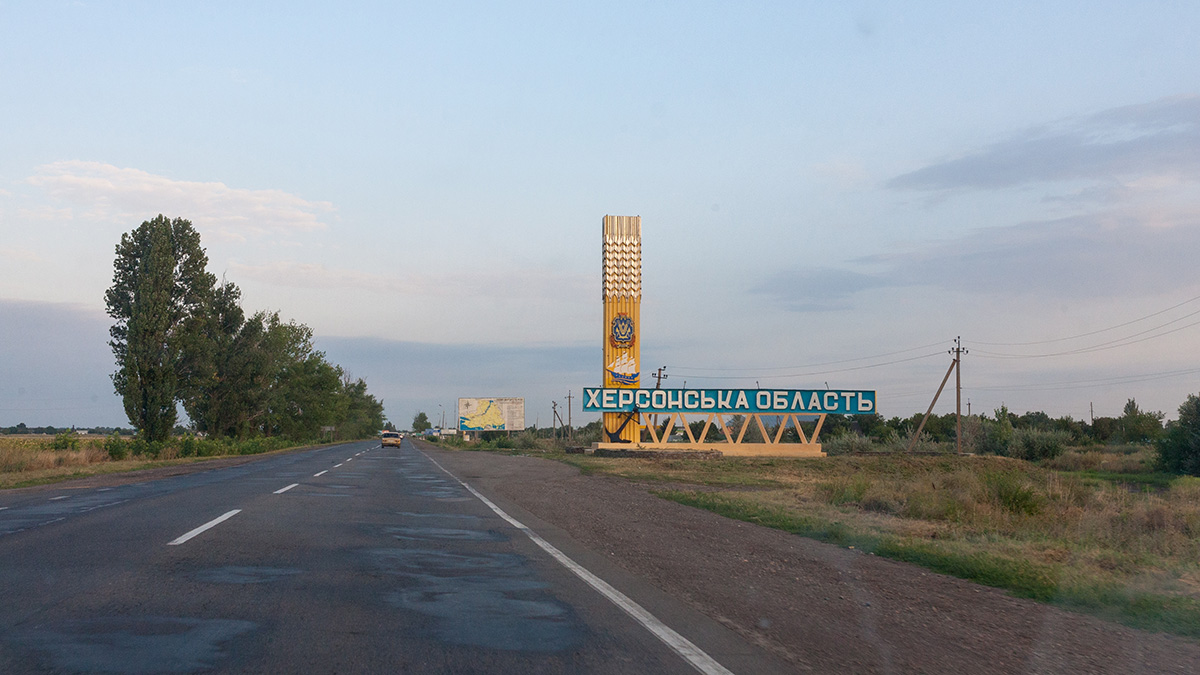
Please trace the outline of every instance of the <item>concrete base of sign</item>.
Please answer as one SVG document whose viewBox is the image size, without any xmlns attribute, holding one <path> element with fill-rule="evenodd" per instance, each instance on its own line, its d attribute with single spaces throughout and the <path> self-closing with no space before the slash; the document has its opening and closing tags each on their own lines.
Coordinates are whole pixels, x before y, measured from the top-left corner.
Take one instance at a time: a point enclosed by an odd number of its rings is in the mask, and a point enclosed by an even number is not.
<svg viewBox="0 0 1200 675">
<path fill-rule="evenodd" d="M 718 452 L 724 456 L 753 457 L 783 457 L 806 458 L 826 457 L 820 443 L 782 443 L 778 444 L 756 443 L 740 443 L 696 444 L 679 442 L 681 443 L 592 443 L 591 450 L 626 451 L 660 451 L 705 453 Z"/>
</svg>

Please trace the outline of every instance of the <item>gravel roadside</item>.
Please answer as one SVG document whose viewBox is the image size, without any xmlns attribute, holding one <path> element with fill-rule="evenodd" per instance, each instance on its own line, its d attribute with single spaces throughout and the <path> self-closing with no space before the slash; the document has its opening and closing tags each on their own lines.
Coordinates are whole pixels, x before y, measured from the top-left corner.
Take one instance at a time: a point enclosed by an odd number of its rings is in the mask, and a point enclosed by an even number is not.
<svg viewBox="0 0 1200 675">
<path fill-rule="evenodd" d="M 1149 633 L 1010 596 L 1003 591 L 936 574 L 917 567 L 723 517 L 655 497 L 648 491 L 658 487 L 610 477 L 583 476 L 573 467 L 540 458 L 445 450 L 420 442 L 419 448 L 481 491 L 506 499 L 569 534 L 574 540 L 782 657 L 800 672 L 915 673 L 1200 673 L 1200 643 L 1169 635 Z"/>
</svg>

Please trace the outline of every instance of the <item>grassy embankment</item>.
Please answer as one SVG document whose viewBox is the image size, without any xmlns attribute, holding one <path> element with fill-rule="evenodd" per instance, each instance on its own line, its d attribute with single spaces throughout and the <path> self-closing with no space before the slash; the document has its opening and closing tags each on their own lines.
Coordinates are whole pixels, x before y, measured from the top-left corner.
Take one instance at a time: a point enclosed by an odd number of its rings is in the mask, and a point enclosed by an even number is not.
<svg viewBox="0 0 1200 675">
<path fill-rule="evenodd" d="M 1039 600 L 1150 630 L 1200 638 L 1200 479 L 1154 473 L 1152 450 L 1134 445 L 1119 448 L 1071 450 L 1041 465 L 997 456 L 908 456 L 889 454 L 804 459 L 730 458 L 719 460 L 665 459 L 616 459 L 577 455 L 558 456 L 585 471 L 669 484 L 655 493 L 669 500 L 873 554 L 904 561 Z"/>
<path fill-rule="evenodd" d="M 200 461 L 211 458 L 265 453 L 297 447 L 304 444 L 273 438 L 236 442 L 177 437 L 163 444 L 152 445 L 126 438 L 63 434 L 55 437 L 0 435 L 0 489 L 31 486 L 99 474 L 126 472 Z"/>
</svg>

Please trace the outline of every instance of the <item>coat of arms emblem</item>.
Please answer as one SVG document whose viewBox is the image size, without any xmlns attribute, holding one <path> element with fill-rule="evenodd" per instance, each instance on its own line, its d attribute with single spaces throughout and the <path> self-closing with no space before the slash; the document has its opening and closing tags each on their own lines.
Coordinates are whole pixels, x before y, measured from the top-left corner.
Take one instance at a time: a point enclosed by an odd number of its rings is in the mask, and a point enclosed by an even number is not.
<svg viewBox="0 0 1200 675">
<path fill-rule="evenodd" d="M 610 333 L 610 343 L 614 348 L 623 349 L 628 349 L 633 347 L 636 339 L 634 322 L 631 317 L 624 313 L 619 313 L 613 318 Z"/>
</svg>

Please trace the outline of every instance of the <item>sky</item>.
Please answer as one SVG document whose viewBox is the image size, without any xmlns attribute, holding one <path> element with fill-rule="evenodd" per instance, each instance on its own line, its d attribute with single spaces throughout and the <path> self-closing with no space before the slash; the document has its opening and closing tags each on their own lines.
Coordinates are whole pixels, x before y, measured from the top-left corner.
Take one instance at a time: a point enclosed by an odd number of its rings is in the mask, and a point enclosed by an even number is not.
<svg viewBox="0 0 1200 675">
<path fill-rule="evenodd" d="M 551 404 L 570 405 L 579 424 L 579 393 L 602 377 L 601 226 L 604 215 L 641 215 L 643 231 L 642 372 L 666 366 L 664 386 L 874 389 L 885 418 L 925 411 L 950 363 L 953 340 L 961 335 L 963 399 L 974 412 L 1042 410 L 1056 417 L 1118 416 L 1128 398 L 1171 419 L 1188 395 L 1200 392 L 1200 279 L 1195 261 L 1200 242 L 1200 6 L 1191 2 L 920 2 L 290 3 L 0 2 L 0 425 L 128 425 L 108 375 L 114 370 L 103 301 L 119 236 L 158 214 L 189 219 L 200 232 L 211 272 L 241 287 L 246 311 L 272 310 L 314 329 L 317 346 L 383 400 L 387 417 L 406 428 L 417 411 L 452 419 L 457 397 L 524 396 L 527 424 L 551 425 Z M 944 394 L 934 411 L 953 412 L 954 396 Z"/>
</svg>

